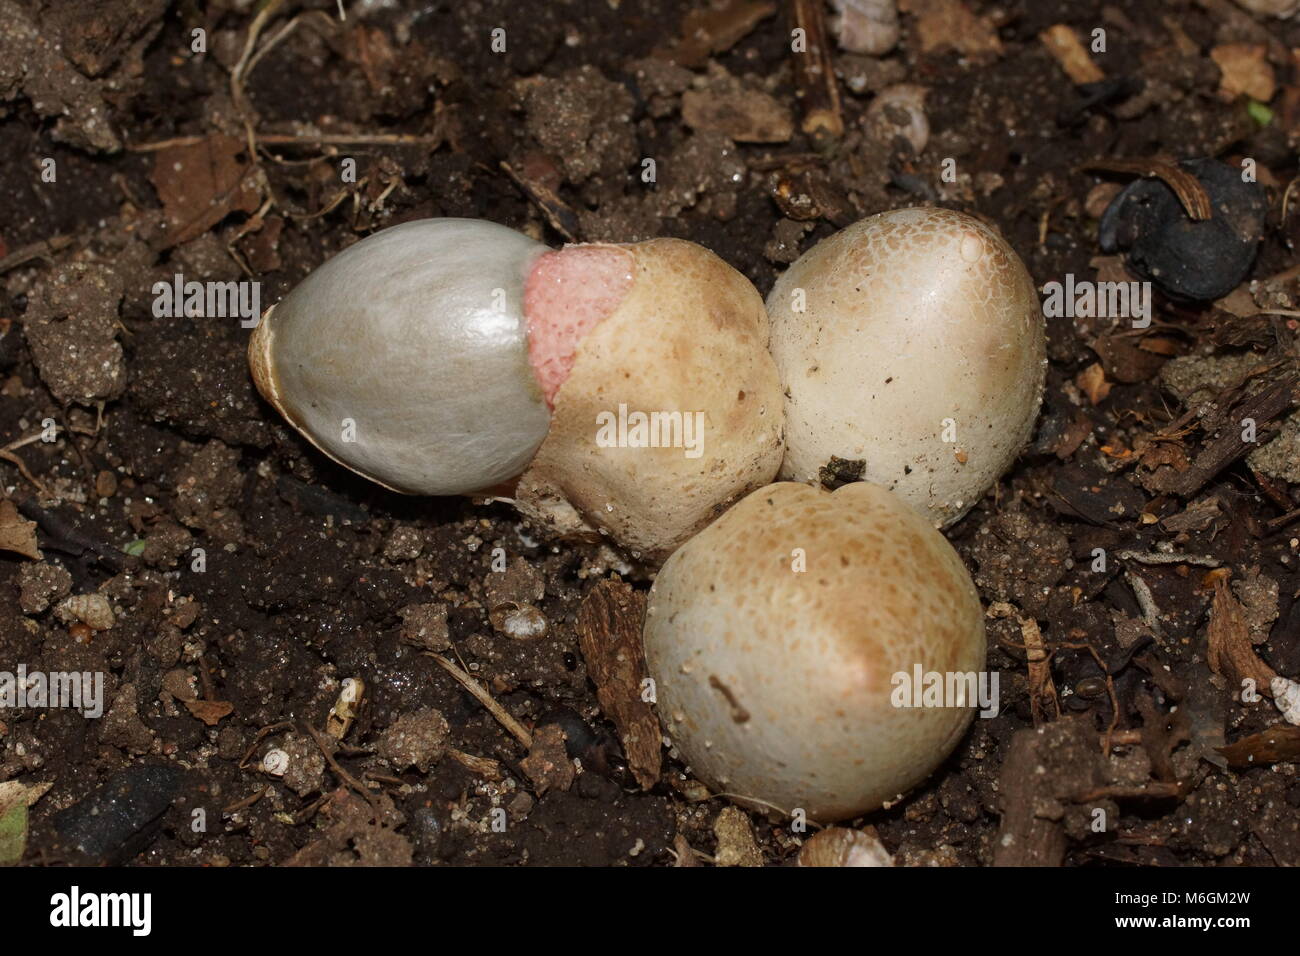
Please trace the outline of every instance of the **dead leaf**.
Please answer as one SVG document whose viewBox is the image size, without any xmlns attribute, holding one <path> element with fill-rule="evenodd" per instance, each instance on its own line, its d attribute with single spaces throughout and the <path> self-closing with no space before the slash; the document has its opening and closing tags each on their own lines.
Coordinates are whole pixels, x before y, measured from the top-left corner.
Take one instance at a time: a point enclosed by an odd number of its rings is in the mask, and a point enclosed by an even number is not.
<svg viewBox="0 0 1300 956">
<path fill-rule="evenodd" d="M 215 726 L 223 719 L 233 713 L 233 706 L 230 702 L 205 700 L 188 700 L 183 702 L 191 715 L 202 721 L 209 727 Z"/>
<path fill-rule="evenodd" d="M 1232 43 L 1217 46 L 1210 50 L 1210 56 L 1219 67 L 1222 73 L 1220 92 L 1231 100 L 1242 94 L 1263 103 L 1270 101 L 1276 89 L 1275 73 L 1267 60 L 1267 48 L 1265 44 Z"/>
<path fill-rule="evenodd" d="M 238 211 L 251 213 L 259 207 L 260 193 L 251 175 L 251 165 L 239 157 L 247 146 L 242 140 L 215 133 L 197 143 L 170 147 L 157 152 L 151 179 L 164 207 L 167 231 L 162 249 L 200 237 L 230 213 Z"/>
<path fill-rule="evenodd" d="M 1052 449 L 1053 453 L 1062 461 L 1068 460 L 1091 434 L 1094 426 L 1090 418 L 1080 410 L 1076 410 L 1073 418 L 1062 431 Z"/>
<path fill-rule="evenodd" d="M 1219 749 L 1231 766 L 1238 769 L 1281 762 L 1292 762 L 1300 760 L 1300 727 L 1279 724 L 1260 732 L 1240 739 L 1232 744 Z"/>
<path fill-rule="evenodd" d="M 1172 357 L 1179 354 L 1179 344 L 1174 340 L 1166 337 L 1156 336 L 1145 336 L 1138 341 L 1138 348 L 1151 353 L 1168 357 Z"/>
<path fill-rule="evenodd" d="M 988 18 L 976 16 L 962 0 L 900 0 L 899 9 L 905 12 L 911 12 L 916 19 L 916 32 L 919 39 L 922 54 L 952 49 L 974 60 L 987 62 L 1001 55 L 1003 48 L 994 26 Z"/>
<path fill-rule="evenodd" d="M 582 652 L 604 713 L 616 726 L 631 770 L 640 785 L 648 790 L 658 781 L 661 767 L 661 735 L 658 719 L 649 702 L 642 699 L 642 683 L 646 677 L 641 638 L 646 598 L 622 581 L 601 580 L 585 597 L 577 615 L 577 627 Z"/>
<path fill-rule="evenodd" d="M 1093 406 L 1099 405 L 1109 394 L 1113 386 L 1106 380 L 1105 371 L 1100 363 L 1094 363 L 1079 373 L 1076 377 L 1076 385 L 1085 392 Z"/>
<path fill-rule="evenodd" d="M 42 555 L 38 546 L 36 534 L 36 523 L 22 518 L 11 499 L 0 500 L 0 549 L 22 555 L 33 560 L 42 560 Z"/>
<path fill-rule="evenodd" d="M 1278 674 L 1256 656 L 1251 643 L 1249 626 L 1243 609 L 1231 592 L 1227 576 L 1220 576 L 1214 582 L 1215 592 L 1209 618 L 1207 662 L 1212 670 L 1229 681 L 1235 692 L 1245 679 L 1252 679 L 1258 692 L 1271 696 L 1270 682 Z"/>
<path fill-rule="evenodd" d="M 1162 527 L 1167 531 L 1175 533 L 1207 530 L 1222 512 L 1217 498 L 1206 498 L 1190 504 L 1183 512 L 1161 520 Z"/>
</svg>

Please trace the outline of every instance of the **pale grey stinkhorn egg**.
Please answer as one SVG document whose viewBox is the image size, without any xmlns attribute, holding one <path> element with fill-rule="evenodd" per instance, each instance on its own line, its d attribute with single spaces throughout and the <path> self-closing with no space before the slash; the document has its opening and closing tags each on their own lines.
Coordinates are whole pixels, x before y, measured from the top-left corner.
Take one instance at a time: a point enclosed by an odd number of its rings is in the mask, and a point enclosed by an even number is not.
<svg viewBox="0 0 1300 956">
<path fill-rule="evenodd" d="M 771 321 L 771 348 L 786 391 L 786 454 L 780 477 L 814 482 L 832 457 L 865 463 L 863 477 L 896 492 L 941 527 L 963 516 L 1004 473 L 1029 438 L 1040 406 L 1046 366 L 1044 320 L 1034 284 L 1019 257 L 996 232 L 969 215 L 940 208 L 914 208 L 881 213 L 846 228 L 811 248 L 780 277 L 766 301 Z"/>
<path fill-rule="evenodd" d="M 985 665 L 985 628 L 980 602 L 969 574 L 947 540 L 899 497 L 871 483 L 852 483 L 832 492 L 800 483 L 776 483 L 749 495 L 674 553 L 659 572 L 649 598 L 644 633 L 646 664 L 655 684 L 658 713 L 675 748 L 700 781 L 749 807 L 805 812 L 812 820 L 831 822 L 870 812 L 897 798 L 928 776 L 956 745 L 970 722 L 974 700 L 964 693 L 940 706 L 895 706 L 916 703 L 895 675 L 976 675 Z"/>
<path fill-rule="evenodd" d="M 250 361 L 259 390 L 294 426 L 330 457 L 376 482 L 399 492 L 435 495 L 472 493 L 520 474 L 546 436 L 550 417 L 541 389 L 531 371 L 522 305 L 528 272 L 547 247 L 511 229 L 490 222 L 456 219 L 413 220 L 381 231 L 353 245 L 310 274 L 261 320 L 250 343 Z"/>
<path fill-rule="evenodd" d="M 568 246 L 558 252 L 502 226 L 473 220 L 433 219 L 397 225 L 364 239 L 318 268 L 263 317 L 250 342 L 249 363 L 260 392 L 298 429 L 333 459 L 391 489 L 412 494 L 445 495 L 484 492 L 512 496 L 521 511 L 560 535 L 607 536 L 648 561 L 659 561 L 735 499 L 773 479 L 781 459 L 783 412 L 779 381 L 768 349 L 767 313 L 750 282 L 703 247 L 680 240 Z"/>
</svg>

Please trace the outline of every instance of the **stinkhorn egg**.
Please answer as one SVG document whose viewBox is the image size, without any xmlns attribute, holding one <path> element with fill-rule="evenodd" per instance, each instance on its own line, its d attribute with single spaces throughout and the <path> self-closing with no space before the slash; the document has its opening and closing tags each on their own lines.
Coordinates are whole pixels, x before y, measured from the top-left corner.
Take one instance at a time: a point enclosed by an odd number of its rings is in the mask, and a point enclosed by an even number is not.
<svg viewBox="0 0 1300 956">
<path fill-rule="evenodd" d="M 872 811 L 905 793 L 931 773 L 960 740 L 972 716 L 973 694 L 927 701 L 942 706 L 916 706 L 916 695 L 904 693 L 898 675 L 940 674 L 947 685 L 969 688 L 985 662 L 985 623 L 974 584 L 951 544 L 900 498 L 878 486 L 855 482 L 831 492 L 800 483 L 778 483 L 751 493 L 667 560 L 651 590 L 644 629 L 646 662 L 655 686 L 658 713 L 672 742 L 693 773 L 710 787 L 748 806 L 794 813 L 801 808 L 811 820 L 830 822 Z"/>
<path fill-rule="evenodd" d="M 604 534 L 646 559 L 660 560 L 730 502 L 773 479 L 782 454 L 781 388 L 767 347 L 768 323 L 762 300 L 749 281 L 701 246 L 675 239 L 569 246 L 557 251 L 503 226 L 477 220 L 429 219 L 394 226 L 362 240 L 316 269 L 263 317 L 250 342 L 249 360 L 258 389 L 310 441 L 336 461 L 391 489 L 410 494 L 447 495 L 489 492 L 512 497 L 523 512 L 561 534 Z"/>
<path fill-rule="evenodd" d="M 864 462 L 863 478 L 895 491 L 941 527 L 963 516 L 1008 468 L 1030 436 L 1040 406 L 1046 366 L 1044 320 L 1034 284 L 1016 253 L 991 229 L 969 215 L 940 208 L 913 208 L 881 213 L 843 229 L 807 251 L 777 281 L 768 298 L 772 349 L 786 392 L 786 453 L 780 477 L 814 482 L 833 459 Z"/>
</svg>

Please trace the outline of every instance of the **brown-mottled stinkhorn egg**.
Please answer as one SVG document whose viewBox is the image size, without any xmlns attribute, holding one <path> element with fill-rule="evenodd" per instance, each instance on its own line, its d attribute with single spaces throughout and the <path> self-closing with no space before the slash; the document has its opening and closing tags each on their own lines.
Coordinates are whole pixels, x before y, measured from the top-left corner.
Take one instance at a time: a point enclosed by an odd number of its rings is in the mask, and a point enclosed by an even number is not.
<svg viewBox="0 0 1300 956">
<path fill-rule="evenodd" d="M 864 463 L 862 477 L 898 493 L 940 527 L 951 524 L 965 514 L 1008 468 L 1030 436 L 1040 407 L 1046 365 L 1044 321 L 1035 286 L 1017 254 L 991 229 L 970 215 L 939 208 L 913 208 L 881 213 L 843 229 L 807 251 L 777 281 L 766 302 L 771 320 L 771 348 L 786 391 L 786 453 L 780 477 L 814 482 L 833 458 Z"/>
<path fill-rule="evenodd" d="M 746 279 L 706 249 L 681 240 L 567 246 L 557 252 L 509 228 L 478 220 L 428 219 L 387 228 L 353 245 L 318 268 L 264 315 L 250 342 L 249 360 L 257 387 L 294 427 L 334 460 L 391 489 L 410 494 L 447 495 L 489 492 L 512 495 L 521 511 L 561 534 L 604 534 L 648 561 L 659 561 L 735 499 L 773 479 L 781 457 L 783 408 L 775 367 L 767 350 L 768 322 L 761 298 Z"/>
<path fill-rule="evenodd" d="M 644 633 L 646 664 L 654 682 L 659 716 L 676 750 L 699 780 L 747 806 L 804 812 L 812 819 L 828 823 L 876 810 L 924 780 L 952 750 L 969 724 L 974 696 L 968 691 L 985 663 L 985 629 L 981 606 L 970 576 L 948 541 L 901 498 L 876 485 L 855 482 L 831 492 L 801 483 L 777 483 L 752 493 L 675 552 L 658 573 L 649 598 Z M 913 675 L 970 675 L 959 698 L 933 700 L 943 706 L 915 706 L 897 675 Z"/>
</svg>

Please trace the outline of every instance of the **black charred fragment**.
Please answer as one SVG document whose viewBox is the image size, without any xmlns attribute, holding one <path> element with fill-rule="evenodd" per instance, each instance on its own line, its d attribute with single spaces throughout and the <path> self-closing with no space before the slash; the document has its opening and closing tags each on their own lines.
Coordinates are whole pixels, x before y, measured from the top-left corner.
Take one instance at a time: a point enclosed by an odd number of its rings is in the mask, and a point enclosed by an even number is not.
<svg viewBox="0 0 1300 956">
<path fill-rule="evenodd" d="M 1213 213 L 1207 221 L 1193 221 L 1171 188 L 1160 179 L 1142 179 L 1132 182 L 1114 199 L 1101 218 L 1099 233 L 1101 249 L 1108 253 L 1124 252 L 1129 269 L 1174 299 L 1205 301 L 1220 298 L 1235 289 L 1250 273 L 1265 223 L 1267 200 L 1259 184 L 1243 182 L 1241 169 L 1210 159 L 1182 161 L 1179 166 L 1197 178 L 1210 198 Z"/>
<path fill-rule="evenodd" d="M 178 767 L 163 765 L 144 765 L 130 767 L 115 774 L 89 796 L 55 815 L 54 826 L 66 851 L 98 864 L 118 865 L 128 862 L 150 845 L 157 836 L 163 816 L 179 793 L 186 773 Z"/>
</svg>

